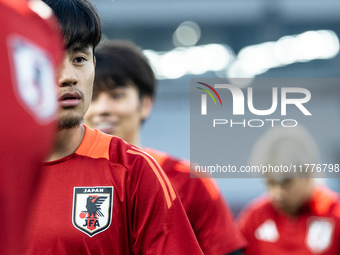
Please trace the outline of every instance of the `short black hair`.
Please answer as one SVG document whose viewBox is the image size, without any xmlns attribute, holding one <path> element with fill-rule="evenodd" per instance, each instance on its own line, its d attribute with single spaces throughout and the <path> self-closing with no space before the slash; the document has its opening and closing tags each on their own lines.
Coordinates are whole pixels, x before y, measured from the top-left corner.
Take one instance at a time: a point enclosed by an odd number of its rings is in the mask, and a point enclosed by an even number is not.
<svg viewBox="0 0 340 255">
<path fill-rule="evenodd" d="M 93 50 L 97 46 L 101 39 L 101 34 L 102 32 L 100 19 L 96 10 L 94 6 L 87 0 L 43 0 L 46 4 L 50 6 L 54 13 L 58 21 L 64 36 L 66 50 L 73 47 L 77 47 L 82 48 L 86 46 L 93 46 Z"/>
<path fill-rule="evenodd" d="M 140 48 L 130 41 L 116 40 L 108 40 L 98 46 L 95 54 L 96 58 L 96 74 L 93 89 L 94 97 L 98 92 L 110 90 L 118 86 L 126 86 L 131 81 L 135 84 L 138 89 L 140 98 L 147 95 L 153 98 L 155 93 L 156 82 L 154 74 L 147 59 Z"/>
</svg>

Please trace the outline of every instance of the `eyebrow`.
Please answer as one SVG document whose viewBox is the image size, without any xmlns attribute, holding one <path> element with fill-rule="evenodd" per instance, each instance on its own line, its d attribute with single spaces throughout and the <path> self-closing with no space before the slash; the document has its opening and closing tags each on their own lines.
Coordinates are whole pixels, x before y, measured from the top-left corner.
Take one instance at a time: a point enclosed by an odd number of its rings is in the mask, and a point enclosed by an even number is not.
<svg viewBox="0 0 340 255">
<path fill-rule="evenodd" d="M 84 46 L 74 46 L 68 49 L 69 52 L 79 52 L 90 53 L 91 51 L 91 47 L 88 45 Z"/>
</svg>

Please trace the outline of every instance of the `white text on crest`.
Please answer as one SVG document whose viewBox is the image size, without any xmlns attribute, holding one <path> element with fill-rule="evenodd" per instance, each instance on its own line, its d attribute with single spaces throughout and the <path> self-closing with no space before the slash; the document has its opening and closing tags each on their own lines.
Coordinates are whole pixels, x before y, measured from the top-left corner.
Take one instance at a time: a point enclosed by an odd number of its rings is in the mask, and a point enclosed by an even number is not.
<svg viewBox="0 0 340 255">
<path fill-rule="evenodd" d="M 86 188 L 88 189 L 84 189 L 84 193 L 100 193 L 104 192 L 104 189 L 94 188 Z"/>
</svg>

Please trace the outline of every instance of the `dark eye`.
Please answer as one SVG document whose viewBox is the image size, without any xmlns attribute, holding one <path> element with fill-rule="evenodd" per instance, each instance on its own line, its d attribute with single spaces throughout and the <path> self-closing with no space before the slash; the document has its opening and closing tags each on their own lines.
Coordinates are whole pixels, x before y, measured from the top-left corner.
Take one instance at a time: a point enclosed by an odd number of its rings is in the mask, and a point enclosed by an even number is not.
<svg viewBox="0 0 340 255">
<path fill-rule="evenodd" d="M 111 96 L 115 99 L 119 99 L 124 97 L 124 93 L 118 92 L 115 93 Z"/>
<path fill-rule="evenodd" d="M 293 183 L 293 179 L 291 178 L 286 178 L 281 182 L 281 186 L 283 187 L 287 187 L 289 186 Z"/>
<path fill-rule="evenodd" d="M 125 91 L 119 88 L 114 88 L 116 89 L 112 89 L 110 92 L 110 96 L 111 98 L 116 100 L 124 98 L 125 95 Z"/>
<path fill-rule="evenodd" d="M 86 60 L 85 59 L 84 57 L 78 57 L 74 59 L 74 62 L 77 63 L 82 63 Z"/>
</svg>

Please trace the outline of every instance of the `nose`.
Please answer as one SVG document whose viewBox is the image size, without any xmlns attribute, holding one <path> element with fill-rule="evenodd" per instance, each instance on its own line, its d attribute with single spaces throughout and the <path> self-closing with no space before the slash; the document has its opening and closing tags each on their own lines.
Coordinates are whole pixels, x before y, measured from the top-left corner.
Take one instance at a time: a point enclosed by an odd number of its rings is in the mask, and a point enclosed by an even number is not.
<svg viewBox="0 0 340 255">
<path fill-rule="evenodd" d="M 91 103 L 89 111 L 94 114 L 98 116 L 107 116 L 113 114 L 114 108 L 112 101 L 107 93 L 103 92 L 102 92 L 100 93 L 99 93 L 96 99 Z"/>
<path fill-rule="evenodd" d="M 60 66 L 58 74 L 58 85 L 61 87 L 75 85 L 78 83 L 78 78 L 76 74 L 72 64 L 69 59 L 67 55 L 66 55 Z"/>
<path fill-rule="evenodd" d="M 285 192 L 283 188 L 279 185 L 275 185 L 274 187 L 271 187 L 271 191 L 270 191 L 272 198 L 275 202 L 281 203 L 284 199 L 285 195 Z"/>
</svg>

